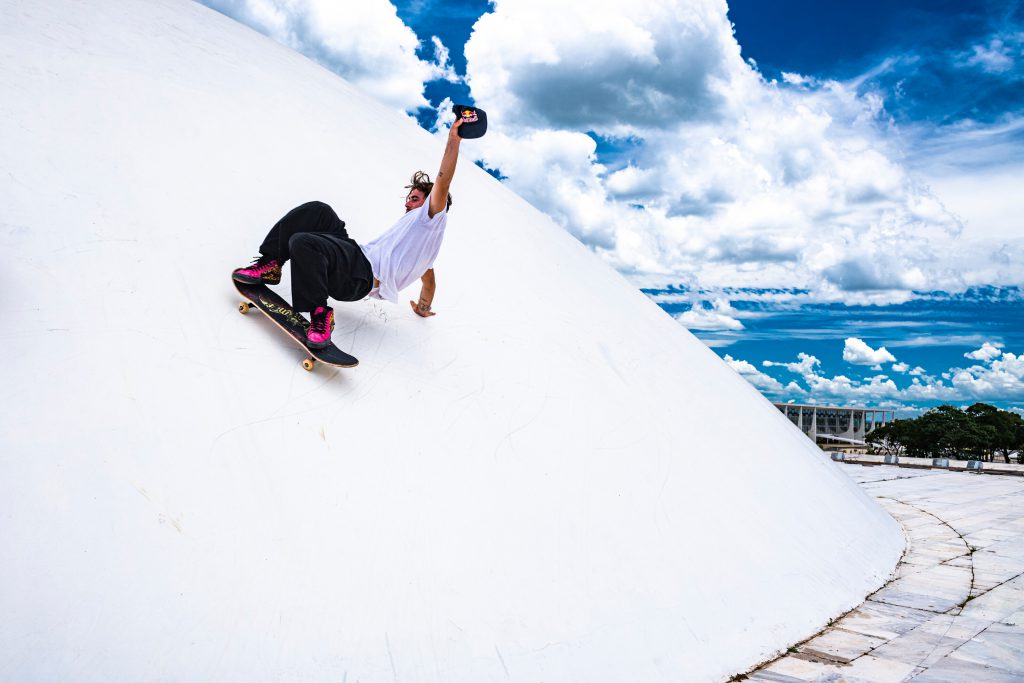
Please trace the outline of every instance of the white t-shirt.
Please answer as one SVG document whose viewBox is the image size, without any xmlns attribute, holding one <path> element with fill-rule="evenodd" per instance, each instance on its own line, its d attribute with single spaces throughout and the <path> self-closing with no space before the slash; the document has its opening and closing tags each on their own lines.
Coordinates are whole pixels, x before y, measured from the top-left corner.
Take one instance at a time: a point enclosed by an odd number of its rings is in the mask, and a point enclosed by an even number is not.
<svg viewBox="0 0 1024 683">
<path fill-rule="evenodd" d="M 429 195 L 423 205 L 404 214 L 395 224 L 379 237 L 361 247 L 372 268 L 374 277 L 381 283 L 369 293 L 370 297 L 387 300 L 397 303 L 399 292 L 421 276 L 432 266 L 439 252 L 447 221 L 447 209 L 443 210 L 429 218 Z"/>
</svg>

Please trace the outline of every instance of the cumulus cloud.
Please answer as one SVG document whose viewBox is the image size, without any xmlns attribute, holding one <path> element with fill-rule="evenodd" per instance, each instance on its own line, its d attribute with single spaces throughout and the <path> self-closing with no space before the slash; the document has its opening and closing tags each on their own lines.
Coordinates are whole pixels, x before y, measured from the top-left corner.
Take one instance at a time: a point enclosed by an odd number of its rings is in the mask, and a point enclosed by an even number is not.
<svg viewBox="0 0 1024 683">
<path fill-rule="evenodd" d="M 905 171 L 889 141 L 893 124 L 879 95 L 858 93 L 858 85 L 789 74 L 782 83 L 767 80 L 742 58 L 722 1 L 599 3 L 570 0 L 553 4 L 534 0 L 499 0 L 476 24 L 466 48 L 467 79 L 475 99 L 502 123 L 471 149 L 488 167 L 500 169 L 508 184 L 628 274 L 716 287 L 796 286 L 829 300 L 876 296 L 892 301 L 920 288 L 961 288 L 964 270 L 950 261 L 951 245 L 961 230 L 960 221 Z M 630 141 L 614 158 L 598 153 L 598 145 L 625 141 Z"/>
<path fill-rule="evenodd" d="M 862 340 L 858 338 L 850 338 L 845 339 L 843 354 L 843 360 L 849 363 L 857 365 L 879 366 L 883 363 L 896 361 L 896 359 L 884 346 L 877 349 L 873 349 Z"/>
<path fill-rule="evenodd" d="M 986 366 L 977 365 L 966 368 L 954 368 L 950 370 L 950 383 L 957 393 L 969 398 L 984 398 L 990 400 L 1004 399 L 1019 400 L 1024 393 L 1024 356 L 1005 352 L 997 359 L 991 359 Z"/>
<path fill-rule="evenodd" d="M 820 360 L 812 355 L 801 352 L 798 355 L 798 362 L 792 363 L 785 363 L 769 361 L 763 361 L 762 365 L 765 367 L 783 367 L 789 371 L 799 375 L 805 379 L 816 376 L 816 368 L 820 366 Z"/>
<path fill-rule="evenodd" d="M 964 357 L 972 360 L 989 361 L 999 357 L 1002 353 L 1001 349 L 1003 345 L 999 343 L 995 343 L 985 342 L 981 348 L 971 352 L 965 353 Z"/>
<path fill-rule="evenodd" d="M 912 368 L 909 364 L 902 362 L 896 362 L 891 367 L 891 371 L 903 374 L 909 374 L 912 376 L 923 376 L 926 372 L 923 367 L 917 366 Z"/>
<path fill-rule="evenodd" d="M 765 361 L 761 364 L 766 367 L 780 367 L 799 375 L 807 386 L 806 390 L 791 381 L 790 386 L 795 387 L 800 394 L 809 396 L 812 402 L 861 402 L 895 398 L 900 393 L 897 385 L 885 375 L 877 375 L 864 380 L 858 380 L 842 375 L 837 375 L 830 378 L 820 373 L 820 360 L 806 353 L 799 353 L 797 362 L 789 363 Z"/>
<path fill-rule="evenodd" d="M 747 380 L 751 384 L 762 391 L 771 394 L 778 394 L 784 390 L 782 383 L 770 376 L 760 371 L 754 366 L 746 361 L 735 359 L 728 354 L 724 356 L 725 362 L 733 369 Z"/>
<path fill-rule="evenodd" d="M 457 79 L 448 62 L 448 51 L 438 38 L 432 38 L 437 62 L 426 62 L 415 56 L 420 41 L 415 34 L 398 16 L 395 6 L 386 0 L 365 0 L 355 3 L 338 3 L 330 0 L 200 0 L 204 4 L 233 18 L 317 61 L 383 102 L 407 111 L 429 106 L 423 94 L 425 82 L 441 79 Z"/>
<path fill-rule="evenodd" d="M 950 368 L 938 378 L 926 374 L 922 368 L 917 367 L 910 371 L 911 382 L 902 386 L 882 373 L 861 379 L 853 378 L 841 374 L 830 377 L 821 372 L 819 359 L 801 352 L 796 362 L 783 362 L 763 361 L 762 366 L 782 368 L 799 376 L 805 387 L 791 382 L 782 390 L 764 378 L 755 376 L 750 363 L 727 356 L 727 362 L 759 388 L 776 397 L 806 396 L 808 401 L 844 403 L 870 403 L 898 407 L 913 402 L 963 402 L 1004 400 L 1019 402 L 1024 398 L 1024 356 L 1002 351 L 998 356 L 987 357 L 984 365 Z"/>
<path fill-rule="evenodd" d="M 497 0 L 492 11 L 479 19 L 466 49 L 469 83 L 478 101 L 484 101 L 509 124 L 585 130 L 656 128 L 675 125 L 680 120 L 710 120 L 730 104 L 725 88 L 748 73 L 725 17 L 725 4 L 715 0 L 697 0 L 684 4 L 672 2 L 598 3 L 575 0 L 553 3 L 536 0 Z"/>
<path fill-rule="evenodd" d="M 726 299 L 718 299 L 706 305 L 702 302 L 694 303 L 690 310 L 675 316 L 677 320 L 687 328 L 702 330 L 743 330 L 743 325 L 741 321 L 733 317 L 736 313 Z"/>
</svg>

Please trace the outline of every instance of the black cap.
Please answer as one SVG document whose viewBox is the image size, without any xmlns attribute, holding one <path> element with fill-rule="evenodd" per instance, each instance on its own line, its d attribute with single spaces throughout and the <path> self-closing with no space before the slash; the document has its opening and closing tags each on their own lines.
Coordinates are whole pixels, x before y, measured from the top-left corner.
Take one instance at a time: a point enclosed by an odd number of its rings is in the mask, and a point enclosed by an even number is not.
<svg viewBox="0 0 1024 683">
<path fill-rule="evenodd" d="M 487 128 L 487 116 L 484 110 L 468 105 L 455 104 L 452 109 L 457 118 L 461 118 L 464 121 L 457 131 L 460 137 L 466 139 L 473 139 L 482 137 L 485 133 Z"/>
</svg>

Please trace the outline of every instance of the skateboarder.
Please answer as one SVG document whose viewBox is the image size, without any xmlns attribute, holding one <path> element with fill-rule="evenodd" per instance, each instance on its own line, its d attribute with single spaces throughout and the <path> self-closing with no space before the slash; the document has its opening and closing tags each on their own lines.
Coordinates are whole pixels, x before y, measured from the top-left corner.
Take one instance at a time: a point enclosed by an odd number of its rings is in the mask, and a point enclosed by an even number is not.
<svg viewBox="0 0 1024 683">
<path fill-rule="evenodd" d="M 273 284 L 280 283 L 282 265 L 292 259 L 292 302 L 295 311 L 312 312 L 306 343 L 312 348 L 323 348 L 330 343 L 334 322 L 333 309 L 327 305 L 328 296 L 341 301 L 358 301 L 368 296 L 397 303 L 399 292 L 419 277 L 422 283 L 419 301 L 410 303 L 417 316 L 428 317 L 435 314 L 431 309 L 435 288 L 433 265 L 441 245 L 452 200 L 449 189 L 456 167 L 461 139 L 459 131 L 464 119 L 457 118 L 450 130 L 440 167 L 434 182 L 422 171 L 416 172 L 406 187 L 405 215 L 381 236 L 361 246 L 348 236 L 345 224 L 326 203 L 310 202 L 293 209 L 273 226 L 259 249 L 261 255 L 251 265 L 233 270 L 232 277 L 239 282 Z"/>
</svg>

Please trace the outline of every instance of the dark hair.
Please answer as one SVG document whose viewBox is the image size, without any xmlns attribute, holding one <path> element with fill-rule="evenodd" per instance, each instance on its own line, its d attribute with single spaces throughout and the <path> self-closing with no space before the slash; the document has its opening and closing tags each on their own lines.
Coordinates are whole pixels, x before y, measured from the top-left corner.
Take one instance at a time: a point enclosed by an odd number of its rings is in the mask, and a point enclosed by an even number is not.
<svg viewBox="0 0 1024 683">
<path fill-rule="evenodd" d="M 418 171 L 413 174 L 409 185 L 404 186 L 408 191 L 417 190 L 423 193 L 424 197 L 428 197 L 434 185 L 428 174 L 422 171 Z M 447 196 L 446 211 L 452 206 L 453 202 L 450 191 Z"/>
</svg>

